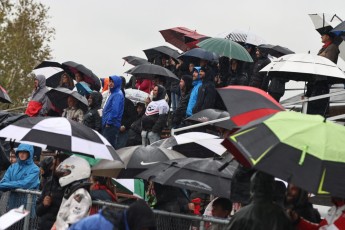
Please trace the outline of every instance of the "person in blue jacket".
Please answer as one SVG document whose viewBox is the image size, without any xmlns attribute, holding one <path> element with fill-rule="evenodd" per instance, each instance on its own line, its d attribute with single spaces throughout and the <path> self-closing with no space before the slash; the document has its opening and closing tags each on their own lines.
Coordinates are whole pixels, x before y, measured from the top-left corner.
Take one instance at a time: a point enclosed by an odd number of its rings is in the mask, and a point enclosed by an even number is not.
<svg viewBox="0 0 345 230">
<path fill-rule="evenodd" d="M 107 99 L 104 106 L 102 114 L 102 133 L 104 137 L 108 140 L 111 145 L 115 148 L 117 141 L 121 124 L 124 108 L 124 96 L 121 90 L 122 80 L 119 76 L 114 75 L 109 77 L 109 87 L 110 95 Z"/>
<path fill-rule="evenodd" d="M 6 191 L 15 189 L 19 188 L 26 189 L 37 189 L 40 183 L 39 176 L 39 168 L 35 164 L 33 160 L 34 150 L 33 146 L 28 144 L 20 144 L 16 151 L 17 162 L 11 165 L 7 170 L 3 178 L 0 182 L 0 191 Z"/>
<path fill-rule="evenodd" d="M 200 71 L 201 67 L 194 67 L 193 77 L 193 81 L 192 83 L 193 87 L 191 92 L 190 97 L 187 108 L 186 113 L 186 117 L 189 117 L 194 113 L 192 112 L 197 100 L 198 96 L 198 92 L 199 88 L 202 84 L 202 81 L 200 77 Z"/>
</svg>

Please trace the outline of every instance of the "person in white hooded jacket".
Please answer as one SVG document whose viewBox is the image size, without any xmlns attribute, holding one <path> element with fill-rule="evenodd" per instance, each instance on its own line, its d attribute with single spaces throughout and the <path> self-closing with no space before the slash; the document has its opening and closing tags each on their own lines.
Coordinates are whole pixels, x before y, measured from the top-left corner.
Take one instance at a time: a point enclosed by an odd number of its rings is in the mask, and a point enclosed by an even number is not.
<svg viewBox="0 0 345 230">
<path fill-rule="evenodd" d="M 84 159 L 76 156 L 72 156 L 61 162 L 56 171 L 57 176 L 60 176 L 59 183 L 62 187 L 66 187 L 63 199 L 52 230 L 65 230 L 69 228 L 72 224 L 87 216 L 90 208 L 92 204 L 92 200 L 89 193 L 90 183 L 86 181 L 90 177 L 91 169 L 89 163 Z"/>
</svg>

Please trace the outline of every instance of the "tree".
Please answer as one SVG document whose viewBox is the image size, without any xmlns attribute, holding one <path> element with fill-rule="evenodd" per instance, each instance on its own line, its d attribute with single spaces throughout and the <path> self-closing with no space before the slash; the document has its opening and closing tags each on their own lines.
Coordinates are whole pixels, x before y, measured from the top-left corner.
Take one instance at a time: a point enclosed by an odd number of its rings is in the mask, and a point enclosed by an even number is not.
<svg viewBox="0 0 345 230">
<path fill-rule="evenodd" d="M 10 0 L 1 0 L 0 7 L 0 84 L 8 91 L 13 103 L 11 107 L 25 106 L 33 88 L 33 78 L 28 76 L 35 66 L 43 60 L 51 59 L 51 51 L 49 44 L 54 37 L 55 32 L 53 28 L 49 27 L 48 22 L 48 8 L 34 0 L 20 0 L 12 5 Z M 0 104 L 0 109 L 7 108 L 8 105 Z"/>
</svg>

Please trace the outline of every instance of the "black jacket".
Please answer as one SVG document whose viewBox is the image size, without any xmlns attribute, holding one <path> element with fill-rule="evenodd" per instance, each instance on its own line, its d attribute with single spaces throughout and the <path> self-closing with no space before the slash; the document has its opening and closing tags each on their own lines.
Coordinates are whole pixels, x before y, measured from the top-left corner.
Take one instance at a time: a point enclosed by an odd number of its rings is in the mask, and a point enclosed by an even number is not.
<svg viewBox="0 0 345 230">
<path fill-rule="evenodd" d="M 92 104 L 90 104 L 89 110 L 86 112 L 83 118 L 83 124 L 99 132 L 101 132 L 102 126 L 102 119 L 99 114 L 97 110 L 101 108 L 102 98 L 102 94 L 98 92 L 93 92 L 89 95 L 92 99 Z"/>
<path fill-rule="evenodd" d="M 199 88 L 198 93 L 198 97 L 195 105 L 193 109 L 193 114 L 205 109 L 214 108 L 217 92 L 215 86 L 215 84 L 213 78 L 214 74 L 211 74 L 210 71 L 207 71 L 204 79 L 203 80 L 202 84 Z"/>
<path fill-rule="evenodd" d="M 121 125 L 125 126 L 126 130 L 129 130 L 130 127 L 133 122 L 135 121 L 136 117 L 136 111 L 135 107 L 133 103 L 130 99 L 126 98 L 125 97 L 124 106 L 124 110 L 122 118 Z"/>
<path fill-rule="evenodd" d="M 267 91 L 268 85 L 268 79 L 266 76 L 266 74 L 260 73 L 258 72 L 272 61 L 266 56 L 263 56 L 259 58 L 254 64 L 252 76 L 250 78 L 249 86 L 255 87 L 261 89 L 265 91 Z"/>
<path fill-rule="evenodd" d="M 235 71 L 230 71 L 228 79 L 228 85 L 240 85 L 244 86 L 248 85 L 249 81 L 249 79 L 247 73 L 243 71 L 239 71 L 233 72 Z"/>
</svg>

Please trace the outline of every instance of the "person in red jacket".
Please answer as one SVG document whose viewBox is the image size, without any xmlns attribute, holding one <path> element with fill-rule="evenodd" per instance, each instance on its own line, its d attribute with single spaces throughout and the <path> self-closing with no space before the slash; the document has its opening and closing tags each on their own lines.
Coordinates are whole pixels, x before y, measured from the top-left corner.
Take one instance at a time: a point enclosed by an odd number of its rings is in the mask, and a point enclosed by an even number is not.
<svg viewBox="0 0 345 230">
<path fill-rule="evenodd" d="M 139 79 L 136 81 L 135 88 L 136 88 L 149 94 L 150 94 L 151 91 L 153 86 L 152 81 L 148 79 Z"/>
</svg>

